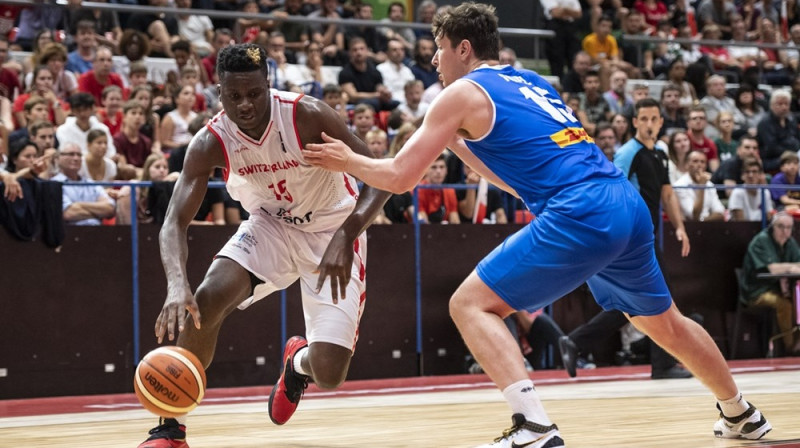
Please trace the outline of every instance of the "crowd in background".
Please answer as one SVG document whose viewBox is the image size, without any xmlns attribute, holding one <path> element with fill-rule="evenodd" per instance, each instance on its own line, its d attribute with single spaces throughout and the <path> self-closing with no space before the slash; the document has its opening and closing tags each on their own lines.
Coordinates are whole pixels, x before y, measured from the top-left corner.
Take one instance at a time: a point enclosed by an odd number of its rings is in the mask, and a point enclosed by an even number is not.
<svg viewBox="0 0 800 448">
<path fill-rule="evenodd" d="M 43 2 L 28 6 L 0 5 L 0 108 L 5 194 L 9 200 L 23 193 L 15 184 L 19 179 L 67 177 L 71 181 L 147 180 L 170 183 L 178 174 L 189 139 L 222 107 L 217 97 L 215 66 L 217 50 L 234 42 L 255 42 L 268 49 L 273 87 L 312 95 L 333 107 L 377 157 L 393 157 L 420 123 L 430 102 L 442 88 L 431 60 L 437 47 L 428 27 L 402 26 L 413 21 L 427 25 L 441 7 L 431 0 L 416 3 L 415 11 L 407 11 L 404 2 L 391 3 L 377 26 L 291 22 L 291 17 L 373 20 L 375 8 L 367 2 L 330 0 L 302 1 L 142 0 L 138 3 L 162 8 L 163 13 L 123 12 L 82 8 L 80 0 L 70 0 L 66 8 Z M 541 0 L 545 27 L 557 33 L 545 46 L 551 79 L 588 133 L 609 157 L 634 134 L 634 102 L 650 96 L 660 100 L 663 118 L 659 146 L 669 154 L 670 179 L 674 186 L 729 185 L 725 190 L 677 188 L 685 220 L 760 220 L 763 210 L 800 208 L 800 192 L 780 187 L 799 183 L 797 153 L 800 148 L 800 77 L 796 73 L 800 59 L 800 17 L 792 0 L 784 10 L 772 1 L 701 0 L 697 2 Z M 506 194 L 492 189 L 476 199 L 476 189 L 421 188 L 419 210 L 414 211 L 410 194 L 392 197 L 377 223 L 410 222 L 415 215 L 424 222 L 507 222 L 525 214 Z M 85 224 L 130 223 L 129 189 L 96 187 L 79 199 L 109 206 L 65 214 L 67 222 Z M 422 181 L 427 184 L 480 184 L 481 178 L 445 151 Z M 246 215 L 224 190 L 211 189 L 196 223 L 237 223 Z M 167 187 L 137 191 L 141 220 L 159 222 L 171 190 Z M 193 13 L 195 8 L 270 13 L 270 20 L 242 14 L 240 19 L 211 18 Z M 755 190 L 732 188 L 738 184 L 777 184 L 764 198 Z M 728 41 L 739 45 L 715 45 L 672 42 L 676 38 Z M 513 49 L 501 47 L 499 62 L 521 66 Z M 475 216 L 475 201 L 489 202 L 487 215 Z M 631 36 L 655 36 L 663 40 L 655 44 L 632 40 Z M 757 48 L 758 43 L 784 43 L 781 49 Z M 63 149 L 75 144 L 81 154 L 64 156 Z M 221 181 L 223 173 L 215 172 L 208 178 Z"/>
</svg>

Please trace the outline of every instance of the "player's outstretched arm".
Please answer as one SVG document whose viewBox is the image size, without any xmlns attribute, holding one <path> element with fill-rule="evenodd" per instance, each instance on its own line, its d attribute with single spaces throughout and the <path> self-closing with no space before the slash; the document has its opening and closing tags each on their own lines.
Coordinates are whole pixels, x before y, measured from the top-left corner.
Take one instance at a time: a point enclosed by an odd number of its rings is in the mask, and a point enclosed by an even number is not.
<svg viewBox="0 0 800 448">
<path fill-rule="evenodd" d="M 354 210 L 346 219 L 337 231 L 329 244 L 318 268 L 319 276 L 316 290 L 320 290 L 326 279 L 330 277 L 333 301 L 337 303 L 339 297 L 345 298 L 346 287 L 349 282 L 353 256 L 353 243 L 375 218 L 392 194 L 366 185 L 361 191 Z M 365 143 L 350 132 L 335 111 L 322 102 L 311 98 L 305 98 L 299 103 L 297 121 L 301 123 L 310 123 L 299 131 L 302 144 L 322 142 L 321 136 L 322 132 L 335 136 L 359 154 L 372 158 Z"/>
<path fill-rule="evenodd" d="M 449 86 L 432 103 L 421 126 L 412 136 L 394 159 L 374 159 L 355 153 L 342 140 L 329 135 L 323 135 L 324 143 L 318 144 L 305 144 L 305 159 L 313 165 L 336 171 L 345 171 L 359 178 L 368 185 L 399 194 L 410 190 L 417 185 L 428 168 L 456 134 L 465 127 L 465 117 L 469 117 L 482 103 L 474 99 L 477 88 L 465 82 L 461 83 L 457 82 Z"/>
<path fill-rule="evenodd" d="M 201 317 L 187 278 L 186 263 L 188 253 L 187 240 L 187 228 L 198 210 L 207 191 L 209 174 L 213 168 L 224 165 L 223 151 L 218 141 L 205 127 L 192 140 L 186 153 L 183 170 L 180 175 L 174 189 L 162 228 L 159 235 L 160 252 L 168 283 L 167 297 L 155 325 L 155 334 L 160 344 L 167 333 L 169 341 L 174 340 L 176 323 L 179 331 L 182 331 L 187 310 L 192 316 L 196 327 L 200 329 Z"/>
</svg>

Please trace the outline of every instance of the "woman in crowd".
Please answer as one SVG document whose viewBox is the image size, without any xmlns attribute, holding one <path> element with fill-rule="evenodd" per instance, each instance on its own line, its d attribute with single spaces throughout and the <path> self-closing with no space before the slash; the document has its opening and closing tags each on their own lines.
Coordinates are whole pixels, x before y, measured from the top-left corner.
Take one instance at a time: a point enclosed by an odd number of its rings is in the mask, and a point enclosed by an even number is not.
<svg viewBox="0 0 800 448">
<path fill-rule="evenodd" d="M 48 44 L 42 49 L 38 59 L 40 65 L 47 66 L 50 70 L 53 77 L 53 90 L 58 98 L 63 102 L 67 101 L 68 97 L 77 91 L 78 87 L 77 77 L 72 72 L 65 70 L 67 59 L 67 50 L 65 46 L 59 43 L 54 42 Z M 33 83 L 33 73 L 29 72 L 25 77 L 25 84 L 29 89 Z"/>
<path fill-rule="evenodd" d="M 187 85 L 174 90 L 172 98 L 175 109 L 166 114 L 161 124 L 161 150 L 166 153 L 189 143 L 192 137 L 191 133 L 188 130 L 189 123 L 194 119 L 197 114 L 192 109 L 196 99 L 194 86 Z"/>
<path fill-rule="evenodd" d="M 160 131 L 161 123 L 161 118 L 153 109 L 153 93 L 151 87 L 145 85 L 134 87 L 130 94 L 130 99 L 139 102 L 145 110 L 145 124 L 141 127 L 140 132 L 149 138 L 152 143 L 152 152 L 156 153 L 161 151 Z"/>
<path fill-rule="evenodd" d="M 747 84 L 742 84 L 738 89 L 734 97 L 736 108 L 733 112 L 734 116 L 734 131 L 733 136 L 737 139 L 746 134 L 756 136 L 758 123 L 767 115 L 767 111 L 755 100 L 755 88 Z"/>
<path fill-rule="evenodd" d="M 13 104 L 12 112 L 18 128 L 28 125 L 24 113 L 24 102 L 33 95 L 39 96 L 45 99 L 48 104 L 48 114 L 49 120 L 57 126 L 63 124 L 66 118 L 66 111 L 67 105 L 60 100 L 53 89 L 53 83 L 54 77 L 52 71 L 46 66 L 40 65 L 35 68 L 33 72 L 33 83 L 27 93 L 19 95 Z"/>
<path fill-rule="evenodd" d="M 688 170 L 686 162 L 686 156 L 691 150 L 691 143 L 689 137 L 685 131 L 677 131 L 670 137 L 668 145 L 668 154 L 669 156 L 668 167 L 670 182 L 671 185 L 679 178 L 683 176 Z"/>
</svg>

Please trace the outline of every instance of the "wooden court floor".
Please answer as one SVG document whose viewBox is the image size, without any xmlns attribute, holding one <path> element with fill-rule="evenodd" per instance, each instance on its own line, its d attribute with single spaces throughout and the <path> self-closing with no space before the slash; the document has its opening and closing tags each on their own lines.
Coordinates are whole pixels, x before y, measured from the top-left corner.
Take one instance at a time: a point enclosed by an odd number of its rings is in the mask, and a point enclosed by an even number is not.
<svg viewBox="0 0 800 448">
<path fill-rule="evenodd" d="M 293 419 L 280 428 L 269 421 L 266 411 L 267 388 L 228 389 L 224 394 L 212 394 L 189 418 L 189 442 L 192 448 L 211 447 L 249 448 L 262 447 L 306 448 L 349 447 L 469 447 L 485 443 L 500 434 L 510 421 L 510 413 L 498 391 L 481 376 L 464 376 L 463 385 L 456 381 L 444 387 L 430 386 L 416 382 L 411 387 L 376 387 L 375 383 L 351 384 L 348 393 L 330 395 L 310 390 Z M 734 375 L 745 396 L 762 410 L 775 428 L 764 440 L 755 442 L 714 439 L 711 429 L 716 417 L 713 399 L 696 379 L 651 381 L 639 370 L 630 375 L 604 374 L 605 369 L 582 371 L 576 380 L 566 380 L 563 371 L 559 380 L 535 380 L 539 392 L 552 419 L 558 424 L 568 447 L 651 447 L 655 448 L 726 447 L 800 447 L 800 358 L 777 369 L 744 368 Z M 139 408 L 132 394 L 117 396 L 112 401 L 86 396 L 76 409 L 52 405 L 30 412 L 14 412 L 20 401 L 11 404 L 0 401 L 0 447 L 136 447 L 156 421 L 154 417 Z"/>
</svg>

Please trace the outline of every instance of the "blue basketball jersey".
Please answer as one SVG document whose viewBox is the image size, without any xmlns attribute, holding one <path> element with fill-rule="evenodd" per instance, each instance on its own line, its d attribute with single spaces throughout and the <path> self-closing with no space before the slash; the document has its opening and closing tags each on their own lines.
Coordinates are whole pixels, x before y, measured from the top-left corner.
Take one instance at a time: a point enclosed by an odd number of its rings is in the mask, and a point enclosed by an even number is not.
<svg viewBox="0 0 800 448">
<path fill-rule="evenodd" d="M 549 198 L 562 191 L 568 191 L 571 186 L 588 182 L 624 178 L 623 173 L 611 163 L 588 135 L 570 109 L 564 105 L 555 89 L 538 74 L 527 70 L 517 70 L 509 65 L 482 66 L 462 78 L 473 83 L 482 89 L 494 105 L 494 122 L 488 133 L 473 140 L 464 139 L 467 147 L 498 177 L 517 192 L 532 212 L 537 215 L 544 209 Z"/>
</svg>

